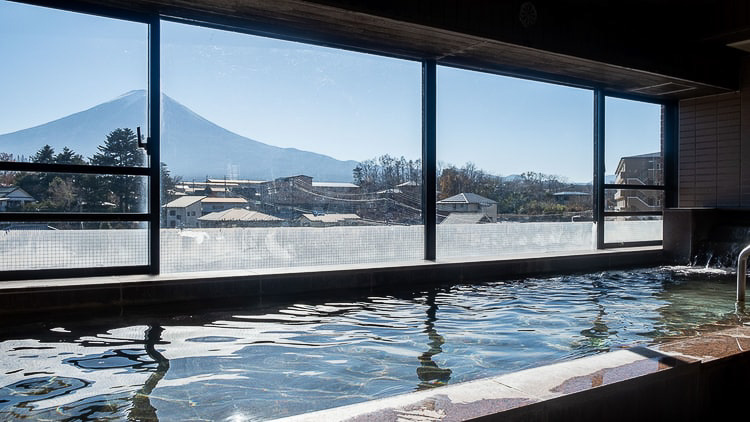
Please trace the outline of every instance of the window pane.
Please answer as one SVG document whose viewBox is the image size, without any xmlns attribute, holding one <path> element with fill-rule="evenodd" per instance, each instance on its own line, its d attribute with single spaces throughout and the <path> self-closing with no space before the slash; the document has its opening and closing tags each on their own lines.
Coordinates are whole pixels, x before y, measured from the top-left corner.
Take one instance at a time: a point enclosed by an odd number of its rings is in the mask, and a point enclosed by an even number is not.
<svg viewBox="0 0 750 422">
<path fill-rule="evenodd" d="M 607 97 L 605 105 L 605 165 L 606 183 L 641 185 L 664 185 L 663 173 L 662 106 L 653 104 Z"/>
<path fill-rule="evenodd" d="M 663 216 L 639 216 L 637 217 L 606 217 L 604 227 L 605 243 L 618 243 L 629 242 L 652 241 L 662 241 L 662 236 Z"/>
<path fill-rule="evenodd" d="M 437 254 L 439 258 L 474 256 L 489 256 L 551 251 L 592 249 L 593 218 L 592 211 L 593 149 L 592 133 L 593 99 L 590 91 L 438 66 L 438 154 Z"/>
<path fill-rule="evenodd" d="M 146 134 L 147 110 L 147 25 L 4 1 L 0 1 L 0 55 L 3 59 L 3 92 L 0 98 L 0 161 L 9 161 L 72 164 L 91 164 L 138 167 L 148 165 L 145 154 L 137 148 L 136 138 L 137 126 Z"/>
<path fill-rule="evenodd" d="M 605 211 L 628 212 L 663 211 L 664 195 L 664 191 L 654 190 L 615 189 L 605 189 Z"/>
<path fill-rule="evenodd" d="M 166 22 L 162 24 L 162 108 L 163 112 L 162 155 L 165 166 L 162 176 L 162 272 L 180 271 L 267 268 L 411 260 L 423 258 L 423 229 L 421 222 L 421 67 L 418 63 Z"/>
<path fill-rule="evenodd" d="M 144 176 L 52 173 L 28 172 L 7 172 L 0 172 L 0 213 L 5 212 L 83 212 L 140 213 L 147 212 L 147 196 L 148 178 Z"/>
<path fill-rule="evenodd" d="M 148 232 L 146 223 L 136 222 L 0 222 L 0 267 L 5 271 L 102 267 L 148 265 Z"/>
</svg>

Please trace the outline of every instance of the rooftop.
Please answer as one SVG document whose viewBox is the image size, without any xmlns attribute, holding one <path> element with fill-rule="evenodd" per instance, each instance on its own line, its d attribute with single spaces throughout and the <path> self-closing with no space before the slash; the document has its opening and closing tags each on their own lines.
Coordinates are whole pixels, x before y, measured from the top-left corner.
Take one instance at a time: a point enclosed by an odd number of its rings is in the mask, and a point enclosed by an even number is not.
<svg viewBox="0 0 750 422">
<path fill-rule="evenodd" d="M 444 199 L 436 202 L 439 204 L 450 203 L 465 203 L 467 204 L 476 203 L 484 205 L 487 204 L 496 204 L 498 202 L 474 193 L 460 193 L 458 194 Z"/>
<path fill-rule="evenodd" d="M 663 153 L 659 152 L 654 152 L 652 153 L 648 153 L 644 154 L 636 155 L 621 157 L 621 159 L 640 158 L 661 158 Z"/>
<path fill-rule="evenodd" d="M 359 186 L 355 184 L 351 183 L 343 182 L 312 182 L 312 186 L 315 187 L 341 188 L 359 188 Z"/>
<path fill-rule="evenodd" d="M 282 219 L 256 211 L 252 211 L 239 208 L 233 208 L 223 211 L 210 213 L 197 219 L 201 221 L 264 221 L 268 222 L 277 221 L 283 221 Z"/>
<path fill-rule="evenodd" d="M 233 198 L 213 197 L 206 197 L 200 201 L 203 203 L 229 203 L 246 204 L 247 202 L 248 201 L 243 198 Z"/>
<path fill-rule="evenodd" d="M 343 214 L 323 214 L 319 215 L 311 214 L 302 214 L 302 216 L 310 221 L 329 223 L 335 223 L 347 220 L 361 219 L 357 214 L 351 214 L 345 213 Z"/>
<path fill-rule="evenodd" d="M 591 193 L 582 192 L 570 191 L 565 191 L 561 192 L 558 192 L 553 194 L 553 196 L 591 196 Z"/>
<path fill-rule="evenodd" d="M 481 220 L 487 220 L 485 214 L 480 212 L 478 213 L 471 213 L 453 212 L 448 215 L 440 224 L 477 224 L 484 221 Z"/>
<path fill-rule="evenodd" d="M 209 183 L 218 184 L 240 185 L 247 184 L 260 184 L 267 183 L 267 181 L 261 180 L 257 180 L 235 179 L 213 179 L 209 178 L 208 181 Z"/>
<path fill-rule="evenodd" d="M 189 206 L 206 198 L 205 196 L 183 196 L 172 201 L 163 206 L 165 207 L 174 208 L 181 208 Z"/>
</svg>

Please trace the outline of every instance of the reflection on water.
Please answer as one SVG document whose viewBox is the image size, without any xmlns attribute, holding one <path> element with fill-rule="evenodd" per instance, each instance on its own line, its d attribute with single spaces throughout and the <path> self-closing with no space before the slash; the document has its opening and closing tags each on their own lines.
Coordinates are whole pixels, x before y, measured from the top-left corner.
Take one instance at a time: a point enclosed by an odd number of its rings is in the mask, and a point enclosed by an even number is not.
<svg viewBox="0 0 750 422">
<path fill-rule="evenodd" d="M 214 310 L 191 314 L 132 315 L 119 318 L 39 323 L 4 327 L 0 340 L 0 420 L 236 420 L 261 420 L 363 401 L 503 373 L 623 347 L 659 342 L 747 321 L 744 310 L 735 308 L 733 276 L 678 268 L 665 268 L 493 282 L 402 292 L 338 302 L 325 301 Z"/>
<path fill-rule="evenodd" d="M 418 389 L 423 389 L 435 387 L 446 384 L 449 382 L 452 371 L 446 368 L 441 368 L 434 361 L 432 357 L 442 352 L 441 346 L 445 343 L 444 338 L 438 334 L 435 328 L 436 315 L 438 307 L 436 300 L 436 294 L 435 290 L 431 290 L 427 293 L 426 300 L 428 306 L 424 332 L 427 334 L 429 341 L 427 344 L 429 348 L 426 352 L 422 353 L 419 357 L 420 366 L 416 368 L 417 376 L 421 381 L 418 386 Z"/>
<path fill-rule="evenodd" d="M 170 367 L 169 360 L 156 350 L 156 345 L 165 343 L 160 343 L 161 335 L 164 329 L 157 325 L 152 325 L 146 330 L 145 337 L 145 351 L 149 358 L 156 363 L 156 367 L 140 389 L 135 394 L 133 398 L 133 404 L 128 415 L 128 420 L 135 421 L 157 421 L 156 408 L 150 403 L 150 395 L 157 385 L 160 380 L 165 376 Z"/>
</svg>

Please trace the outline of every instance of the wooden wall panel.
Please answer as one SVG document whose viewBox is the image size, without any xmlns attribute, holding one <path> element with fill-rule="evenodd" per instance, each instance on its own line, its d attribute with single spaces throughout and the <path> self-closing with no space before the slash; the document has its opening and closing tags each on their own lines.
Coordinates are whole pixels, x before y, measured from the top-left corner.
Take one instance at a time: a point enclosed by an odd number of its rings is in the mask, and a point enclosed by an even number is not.
<svg viewBox="0 0 750 422">
<path fill-rule="evenodd" d="M 743 168 L 750 169 L 750 145 L 742 146 L 742 123 L 748 120 L 742 113 L 744 100 L 739 92 L 680 101 L 679 136 L 678 203 L 680 207 L 736 208 L 744 206 L 750 207 L 750 171 L 743 177 Z M 750 96 L 750 91 L 746 91 L 745 97 Z"/>
</svg>

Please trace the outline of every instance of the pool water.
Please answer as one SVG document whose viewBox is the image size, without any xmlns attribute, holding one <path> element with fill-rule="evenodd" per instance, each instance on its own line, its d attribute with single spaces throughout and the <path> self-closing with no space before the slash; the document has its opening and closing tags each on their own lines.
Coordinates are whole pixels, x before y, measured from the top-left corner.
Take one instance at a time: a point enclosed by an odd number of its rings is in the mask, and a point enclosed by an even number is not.
<svg viewBox="0 0 750 422">
<path fill-rule="evenodd" d="M 334 300 L 196 311 L 192 314 L 130 315 L 114 318 L 55 320 L 0 327 L 0 420 L 30 419 L 75 420 L 266 420 L 505 373 L 630 346 L 651 344 L 745 322 L 749 315 L 735 308 L 733 275 L 720 270 L 704 270 L 681 267 L 660 268 L 453 285 L 338 301 Z"/>
</svg>

